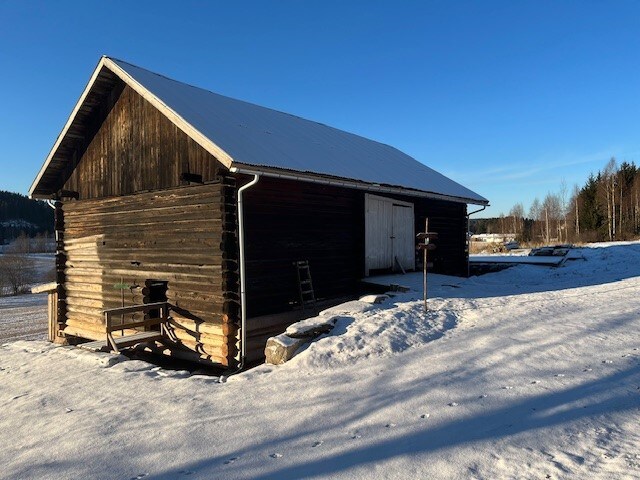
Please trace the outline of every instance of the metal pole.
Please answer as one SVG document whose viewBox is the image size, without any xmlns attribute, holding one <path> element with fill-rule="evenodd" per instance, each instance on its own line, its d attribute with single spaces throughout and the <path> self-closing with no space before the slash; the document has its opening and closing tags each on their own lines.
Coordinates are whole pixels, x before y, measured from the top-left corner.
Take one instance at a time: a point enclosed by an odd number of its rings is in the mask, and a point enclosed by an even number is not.
<svg viewBox="0 0 640 480">
<path fill-rule="evenodd" d="M 423 249 L 424 253 L 423 268 L 423 279 L 424 301 L 424 308 L 425 314 L 427 311 L 427 263 L 428 257 L 427 253 L 428 249 L 426 244 Z M 425 223 L 425 233 L 429 233 L 428 226 L 428 218 L 426 218 Z M 428 244 L 429 240 L 430 239 L 426 238 L 424 243 Z"/>
<path fill-rule="evenodd" d="M 240 338 L 241 342 L 240 351 L 240 360 L 236 371 L 240 371 L 244 366 L 246 358 L 246 347 L 247 339 L 246 324 L 247 320 L 246 309 L 246 287 L 245 254 L 244 208 L 243 192 L 257 183 L 261 177 L 256 173 L 252 180 L 238 189 L 237 194 L 237 208 L 238 230 L 239 252 L 240 274 L 241 321 L 241 327 Z"/>
</svg>

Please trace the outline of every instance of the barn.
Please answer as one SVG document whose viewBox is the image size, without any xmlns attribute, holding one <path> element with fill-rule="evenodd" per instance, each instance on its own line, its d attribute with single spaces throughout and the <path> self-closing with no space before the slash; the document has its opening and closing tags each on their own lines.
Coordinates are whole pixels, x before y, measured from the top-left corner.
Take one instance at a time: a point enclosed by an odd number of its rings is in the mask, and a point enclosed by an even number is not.
<svg viewBox="0 0 640 480">
<path fill-rule="evenodd" d="M 357 293 L 363 278 L 376 273 L 416 269 L 416 233 L 423 230 L 426 217 L 439 236 L 433 257 L 433 271 L 454 275 L 466 275 L 468 263 L 467 232 L 467 204 L 488 205 L 488 200 L 390 146 L 299 117 L 227 97 L 168 78 L 114 58 L 102 57 L 29 190 L 31 197 L 50 200 L 55 209 L 57 283 L 50 312 L 55 338 L 109 342 L 113 350 L 144 341 L 171 355 L 234 369 L 261 358 L 267 338 L 282 331 L 292 317 L 285 314 L 303 306 L 309 289 L 313 300 L 329 301 Z M 312 289 L 302 286 L 310 274 Z"/>
</svg>

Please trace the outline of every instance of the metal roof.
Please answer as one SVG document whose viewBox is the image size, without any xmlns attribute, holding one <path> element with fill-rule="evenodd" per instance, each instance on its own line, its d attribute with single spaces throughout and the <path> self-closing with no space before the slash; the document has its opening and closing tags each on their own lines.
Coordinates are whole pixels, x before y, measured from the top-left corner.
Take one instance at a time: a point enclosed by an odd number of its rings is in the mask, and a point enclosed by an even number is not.
<svg viewBox="0 0 640 480">
<path fill-rule="evenodd" d="M 104 57 L 96 70 L 105 66 L 150 101 L 188 134 L 228 167 L 253 167 L 253 170 L 274 169 L 314 176 L 318 175 L 367 183 L 410 189 L 467 203 L 487 204 L 488 200 L 393 147 L 310 120 L 221 95 L 168 78 L 120 60 Z M 36 178 L 32 191 L 38 182 Z M 46 162 L 40 177 L 46 168 Z"/>
</svg>

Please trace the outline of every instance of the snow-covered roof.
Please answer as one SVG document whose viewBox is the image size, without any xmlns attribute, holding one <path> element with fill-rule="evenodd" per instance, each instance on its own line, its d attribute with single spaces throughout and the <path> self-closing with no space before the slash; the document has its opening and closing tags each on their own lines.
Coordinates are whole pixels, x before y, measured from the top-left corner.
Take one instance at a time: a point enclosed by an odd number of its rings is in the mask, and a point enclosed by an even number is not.
<svg viewBox="0 0 640 480">
<path fill-rule="evenodd" d="M 239 100 L 227 97 L 168 78 L 120 60 L 103 57 L 96 71 L 105 66 L 158 108 L 171 120 L 229 168 L 273 169 L 302 174 L 351 180 L 373 185 L 382 185 L 414 190 L 435 196 L 468 203 L 487 204 L 488 200 L 393 147 L 313 121 Z M 47 166 L 47 162 L 31 189 L 32 194 Z M 58 141 L 64 137 L 64 129 Z"/>
</svg>

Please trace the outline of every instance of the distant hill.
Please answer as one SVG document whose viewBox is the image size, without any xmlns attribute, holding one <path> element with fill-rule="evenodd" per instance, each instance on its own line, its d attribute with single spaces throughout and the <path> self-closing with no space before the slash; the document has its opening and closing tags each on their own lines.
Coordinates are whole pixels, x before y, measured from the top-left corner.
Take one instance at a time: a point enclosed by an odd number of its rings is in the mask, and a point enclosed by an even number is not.
<svg viewBox="0 0 640 480">
<path fill-rule="evenodd" d="M 45 202 L 30 199 L 26 196 L 20 194 L 4 191 L 0 191 L 0 245 L 7 243 L 16 238 L 22 233 L 30 237 L 40 233 L 53 233 L 54 220 L 53 211 Z"/>
</svg>

